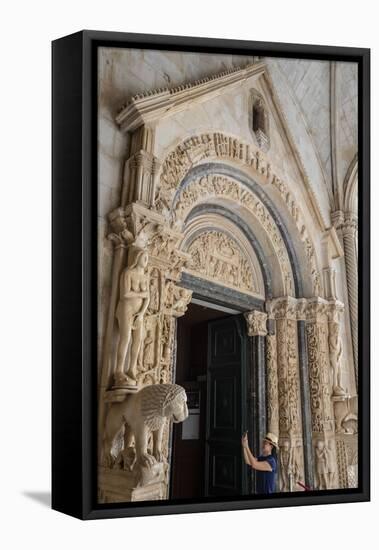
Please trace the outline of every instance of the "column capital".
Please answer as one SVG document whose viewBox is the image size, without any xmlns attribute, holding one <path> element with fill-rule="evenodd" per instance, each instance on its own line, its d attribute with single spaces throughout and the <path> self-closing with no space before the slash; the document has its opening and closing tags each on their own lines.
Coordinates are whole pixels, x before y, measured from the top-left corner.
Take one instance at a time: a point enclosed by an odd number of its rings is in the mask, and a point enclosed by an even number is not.
<svg viewBox="0 0 379 550">
<path fill-rule="evenodd" d="M 340 315 L 344 310 L 344 304 L 337 300 L 333 300 L 335 301 L 329 301 L 327 314 L 328 316 L 328 320 L 330 323 L 334 322 L 339 323 L 340 321 Z"/>
<path fill-rule="evenodd" d="M 341 210 L 337 210 L 331 213 L 331 219 L 333 227 L 335 227 L 337 229 L 338 229 L 343 226 L 344 221 L 345 217 L 344 212 Z"/>
<path fill-rule="evenodd" d="M 355 236 L 356 231 L 357 233 L 358 227 L 358 219 L 356 215 L 354 213 L 350 212 L 346 212 L 344 222 L 342 227 L 343 233 L 343 235 L 348 235 L 350 234 Z"/>
<path fill-rule="evenodd" d="M 268 313 L 268 318 L 281 319 L 288 319 L 297 320 L 298 299 L 288 296 L 276 298 L 266 303 L 266 309 Z"/>
<path fill-rule="evenodd" d="M 244 314 L 247 323 L 248 331 L 248 336 L 267 336 L 267 313 L 255 310 Z"/>
</svg>

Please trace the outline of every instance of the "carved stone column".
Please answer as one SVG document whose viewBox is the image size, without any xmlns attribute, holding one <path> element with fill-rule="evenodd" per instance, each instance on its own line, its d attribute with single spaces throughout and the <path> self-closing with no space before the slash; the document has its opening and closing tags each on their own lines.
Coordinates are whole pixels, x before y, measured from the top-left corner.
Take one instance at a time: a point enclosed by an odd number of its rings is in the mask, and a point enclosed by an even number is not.
<svg viewBox="0 0 379 550">
<path fill-rule="evenodd" d="M 277 338 L 275 330 L 275 321 L 272 319 L 268 319 L 268 331 L 266 339 L 266 365 L 267 407 L 267 431 L 279 436 L 279 412 L 278 389 L 277 351 Z"/>
<path fill-rule="evenodd" d="M 304 481 L 304 465 L 300 384 L 297 325 L 297 300 L 290 297 L 285 297 L 274 300 L 267 305 L 269 316 L 275 318 L 276 324 L 277 346 L 278 395 L 279 411 L 279 445 L 281 450 L 280 455 L 280 478 L 279 487 L 281 491 L 291 491 L 302 490 L 296 481 Z"/>
<path fill-rule="evenodd" d="M 302 408 L 303 442 L 304 456 L 304 470 L 305 482 L 308 487 L 314 487 L 314 467 L 312 441 L 311 422 L 311 410 L 309 384 L 309 373 L 306 330 L 306 312 L 307 300 L 303 299 L 299 299 L 297 305 L 297 313 L 299 361 L 300 381 L 300 389 Z"/>
<path fill-rule="evenodd" d="M 248 334 L 251 338 L 252 346 L 252 357 L 250 378 L 252 401 L 252 413 L 253 419 L 258 418 L 258 431 L 253 433 L 254 439 L 253 443 L 257 453 L 259 452 L 262 439 L 265 437 L 267 429 L 266 422 L 266 384 L 265 361 L 265 337 L 267 334 L 267 329 L 266 325 L 267 319 L 267 313 L 255 310 L 244 314 L 247 324 Z"/>
<path fill-rule="evenodd" d="M 316 489 L 326 489 L 338 487 L 334 419 L 332 404 L 332 392 L 330 376 L 330 364 L 328 338 L 328 302 L 319 298 L 308 300 L 306 312 L 306 327 L 308 358 L 310 395 L 312 419 L 312 435 L 314 455 Z"/>
<path fill-rule="evenodd" d="M 357 239 L 357 232 L 358 226 L 356 217 L 352 214 L 346 213 L 344 222 L 342 226 L 342 230 L 344 250 L 349 307 L 351 332 L 352 338 L 354 362 L 356 386 L 358 390 L 358 286 Z"/>
</svg>

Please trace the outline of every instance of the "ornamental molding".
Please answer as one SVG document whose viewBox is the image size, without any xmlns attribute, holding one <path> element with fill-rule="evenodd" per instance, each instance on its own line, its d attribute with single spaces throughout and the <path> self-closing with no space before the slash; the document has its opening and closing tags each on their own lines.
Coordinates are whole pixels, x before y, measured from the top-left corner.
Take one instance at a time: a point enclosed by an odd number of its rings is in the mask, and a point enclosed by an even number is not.
<svg viewBox="0 0 379 550">
<path fill-rule="evenodd" d="M 229 92 L 233 88 L 241 85 L 253 78 L 259 77 L 265 70 L 265 65 L 262 61 L 241 67 L 234 68 L 193 82 L 170 88 L 166 87 L 150 90 L 133 96 L 121 109 L 116 118 L 116 122 L 124 132 L 133 131 L 143 125 L 154 123 L 158 120 L 171 116 L 186 109 L 190 105 L 202 103 L 223 93 Z"/>
</svg>

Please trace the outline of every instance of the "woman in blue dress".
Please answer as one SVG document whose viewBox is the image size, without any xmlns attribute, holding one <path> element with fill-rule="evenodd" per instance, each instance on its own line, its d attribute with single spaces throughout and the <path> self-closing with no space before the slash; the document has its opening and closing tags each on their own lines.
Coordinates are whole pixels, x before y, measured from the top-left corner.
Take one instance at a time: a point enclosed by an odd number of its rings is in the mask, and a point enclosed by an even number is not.
<svg viewBox="0 0 379 550">
<path fill-rule="evenodd" d="M 272 433 L 267 433 L 262 443 L 262 453 L 257 457 L 254 456 L 249 447 L 247 435 L 246 431 L 242 437 L 242 446 L 245 463 L 251 466 L 256 472 L 256 492 L 259 494 L 269 494 L 275 492 L 276 482 L 277 462 L 278 437 Z"/>
</svg>

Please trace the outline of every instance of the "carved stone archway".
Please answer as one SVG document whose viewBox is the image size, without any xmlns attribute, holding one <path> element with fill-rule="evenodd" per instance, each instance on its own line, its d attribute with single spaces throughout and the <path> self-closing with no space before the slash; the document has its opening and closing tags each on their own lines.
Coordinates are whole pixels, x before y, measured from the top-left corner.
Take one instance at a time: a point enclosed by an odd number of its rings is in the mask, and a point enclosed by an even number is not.
<svg viewBox="0 0 379 550">
<path fill-rule="evenodd" d="M 145 472 L 140 479 L 126 470 L 127 458 L 123 459 L 122 469 L 113 469 L 104 464 L 103 445 L 105 419 L 112 404 L 125 401 L 133 390 L 147 385 L 172 384 L 175 356 L 176 319 L 185 313 L 193 291 L 184 284 L 187 276 L 213 281 L 239 294 L 246 316 L 250 336 L 254 339 L 263 382 L 267 387 L 267 409 L 260 412 L 268 430 L 277 434 L 282 448 L 280 490 L 298 490 L 297 480 L 323 488 L 338 487 L 341 476 L 341 463 L 337 463 L 336 424 L 342 427 L 347 396 L 331 383 L 330 368 L 340 369 L 339 360 L 331 361 L 331 357 L 340 357 L 338 335 L 334 341 L 329 336 L 343 305 L 334 300 L 326 300 L 315 248 L 303 214 L 288 185 L 276 174 L 264 155 L 250 144 L 221 132 L 205 133 L 185 139 L 170 150 L 162 162 L 154 154 L 154 127 L 144 123 L 143 105 L 151 104 L 143 97 L 134 100 L 117 119 L 127 129 L 132 129 L 130 155 L 125 164 L 125 179 L 120 206 L 109 215 L 110 239 L 114 244 L 113 270 L 99 387 L 99 501 L 134 500 L 167 498 L 168 468 L 163 462 L 154 475 Z M 134 265 L 135 250 L 144 251 L 149 259 L 142 278 L 148 285 L 148 302 L 139 326 L 142 340 L 136 359 L 136 388 L 121 388 L 114 377 L 117 351 L 121 337 L 116 308 L 120 299 L 120 276 Z M 169 457 L 169 423 L 162 432 L 162 455 Z M 327 479 L 318 477 L 321 462 L 328 465 Z M 291 223 L 291 234 L 280 213 L 284 208 Z M 119 447 L 115 454 L 121 456 L 122 441 L 118 440 L 112 443 Z M 206 245 L 212 246 L 216 253 L 206 255 Z M 236 78 L 236 72 L 224 78 Z M 142 111 L 136 113 L 140 101 Z"/>
</svg>

